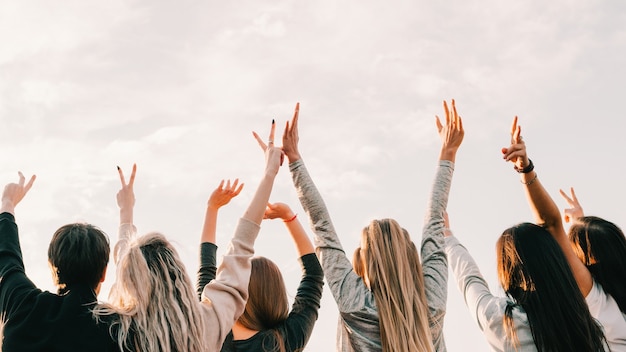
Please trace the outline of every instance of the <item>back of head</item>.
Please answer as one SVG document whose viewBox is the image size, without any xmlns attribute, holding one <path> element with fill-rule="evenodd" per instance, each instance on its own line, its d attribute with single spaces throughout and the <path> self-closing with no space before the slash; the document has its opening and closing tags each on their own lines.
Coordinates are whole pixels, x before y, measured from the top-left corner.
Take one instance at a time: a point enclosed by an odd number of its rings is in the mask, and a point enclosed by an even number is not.
<svg viewBox="0 0 626 352">
<path fill-rule="evenodd" d="M 432 338 L 429 327 L 428 308 L 425 294 L 422 270 L 417 250 L 407 231 L 401 227 L 395 220 L 389 219 L 374 220 L 363 230 L 360 250 L 355 253 L 360 253 L 362 264 L 358 269 L 369 283 L 375 298 L 379 316 L 382 346 L 384 351 L 433 351 Z"/>
<path fill-rule="evenodd" d="M 125 345 L 131 350 L 139 349 L 149 351 L 206 351 L 204 324 L 193 285 L 186 272 L 185 267 L 171 243 L 160 233 L 150 233 L 136 239 L 130 246 L 127 252 L 122 254 L 117 266 L 117 280 L 111 290 L 109 300 L 112 304 L 105 304 L 98 307 L 95 312 L 96 315 L 118 314 L 119 320 L 115 322 L 118 342 L 121 348 Z"/>
<path fill-rule="evenodd" d="M 72 285 L 83 284 L 95 289 L 101 281 L 108 263 L 110 250 L 109 242 L 105 233 L 93 225 L 81 223 L 64 225 L 55 232 L 49 245 L 48 256 L 54 279 L 60 294 L 68 291 Z"/>
<path fill-rule="evenodd" d="M 280 270 L 275 263 L 268 259 L 263 257 L 254 257 L 251 261 L 251 272 L 249 286 L 249 297 L 244 312 L 241 316 L 238 321 L 249 329 L 258 331 L 271 329 L 275 327 L 286 320 L 289 312 L 288 300 L 284 281 Z"/>
<path fill-rule="evenodd" d="M 580 260 L 585 264 L 593 276 L 595 281 L 601 285 L 606 293 L 610 294 L 616 301 L 622 312 L 626 315 L 626 237 L 620 228 L 612 222 L 593 216 L 586 216 L 576 220 L 570 228 L 569 237 L 571 243 Z"/>
<path fill-rule="evenodd" d="M 591 316 L 562 250 L 549 232 L 542 227 L 531 223 L 523 223 L 504 231 L 497 243 L 498 278 L 505 292 L 526 312 L 535 343 L 539 351 L 571 351 L 575 350 L 598 351 L 603 350 L 604 336 L 599 326 Z M 512 344 L 517 342 L 512 314 L 512 304 L 505 313 L 505 328 Z"/>
</svg>

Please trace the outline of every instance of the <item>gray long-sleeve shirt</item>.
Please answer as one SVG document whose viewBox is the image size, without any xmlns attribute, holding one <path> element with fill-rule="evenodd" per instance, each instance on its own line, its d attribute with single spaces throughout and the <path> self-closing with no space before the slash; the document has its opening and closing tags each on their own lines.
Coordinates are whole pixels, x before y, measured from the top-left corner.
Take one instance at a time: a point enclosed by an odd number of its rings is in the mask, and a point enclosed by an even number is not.
<svg viewBox="0 0 626 352">
<path fill-rule="evenodd" d="M 290 164 L 290 169 L 301 204 L 308 215 L 313 229 L 316 250 L 325 274 L 326 280 L 337 303 L 340 314 L 337 341 L 337 351 L 378 351 L 382 349 L 381 344 L 378 314 L 373 294 L 359 276 L 355 272 L 341 245 L 323 200 L 301 159 Z M 439 351 L 446 351 L 443 335 L 443 320 L 445 312 L 447 293 L 447 277 L 448 273 L 443 234 L 444 226 L 443 212 L 446 208 L 454 164 L 448 161 L 440 161 L 427 212 L 422 242 L 421 254 L 426 293 L 429 309 L 429 321 L 435 349 Z"/>
</svg>

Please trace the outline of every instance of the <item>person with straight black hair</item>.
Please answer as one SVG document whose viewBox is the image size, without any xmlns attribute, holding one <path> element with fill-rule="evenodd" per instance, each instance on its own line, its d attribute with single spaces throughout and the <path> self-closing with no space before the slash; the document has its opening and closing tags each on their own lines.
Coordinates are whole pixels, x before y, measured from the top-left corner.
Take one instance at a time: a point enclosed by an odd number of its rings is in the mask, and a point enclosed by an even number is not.
<svg viewBox="0 0 626 352">
<path fill-rule="evenodd" d="M 574 266 L 570 269 L 571 255 L 563 251 L 561 242 L 554 235 L 558 230 L 559 224 L 547 221 L 551 212 L 558 209 L 541 184 L 527 155 L 520 128 L 515 117 L 511 133 L 511 146 L 502 149 L 504 159 L 513 163 L 515 170 L 521 174 L 521 179 L 531 208 L 538 224 L 522 223 L 505 230 L 496 242 L 497 269 L 499 281 L 506 294 L 506 298 L 492 295 L 475 262 L 467 250 L 450 231 L 446 231 L 446 248 L 450 266 L 471 313 L 481 329 L 493 351 L 608 351 L 607 341 L 600 326 L 591 315 L 579 286 L 591 290 L 591 279 L 586 267 Z"/>
<path fill-rule="evenodd" d="M 597 283 L 601 285 L 606 293 L 610 294 L 616 301 L 625 320 L 626 320 L 626 237 L 621 228 L 612 222 L 596 216 L 585 216 L 574 190 L 570 188 L 571 198 L 563 190 L 559 191 L 571 207 L 564 210 L 564 220 L 572 223 L 568 233 L 568 237 L 578 257 L 587 267 Z"/>
</svg>

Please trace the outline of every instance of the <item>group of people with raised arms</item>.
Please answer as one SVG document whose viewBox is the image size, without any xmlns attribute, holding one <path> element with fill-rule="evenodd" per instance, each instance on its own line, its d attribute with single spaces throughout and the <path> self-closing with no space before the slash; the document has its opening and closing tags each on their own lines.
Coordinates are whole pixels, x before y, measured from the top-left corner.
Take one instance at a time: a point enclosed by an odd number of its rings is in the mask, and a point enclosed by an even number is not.
<svg viewBox="0 0 626 352">
<path fill-rule="evenodd" d="M 292 119 L 285 124 L 281 147 L 275 146 L 275 125 L 273 121 L 267 144 L 257 133 L 253 134 L 265 155 L 265 167 L 257 188 L 217 266 L 216 230 L 219 210 L 244 189 L 239 180 L 221 182 L 208 199 L 201 237 L 200 264 L 195 288 L 178 253 L 164 234 L 150 233 L 138 237 L 133 221 L 136 165 L 127 179 L 119 167 L 121 188 L 116 197 L 120 213 L 119 239 L 112 248 L 116 272 L 107 302 L 98 302 L 97 296 L 106 277 L 110 246 L 107 236 L 95 226 L 79 223 L 65 225 L 55 232 L 49 246 L 49 262 L 58 293 L 41 292 L 25 275 L 14 210 L 35 183 L 34 175 L 29 181 L 19 172 L 19 183 L 9 183 L 3 190 L 0 211 L 0 301 L 3 351 L 304 351 L 318 317 L 324 277 L 337 304 L 339 319 L 336 347 L 337 351 L 446 351 L 443 327 L 446 310 L 449 265 L 470 311 L 493 351 L 626 351 L 626 238 L 618 226 L 601 218 L 585 216 L 572 188 L 570 195 L 560 191 L 571 208 L 565 209 L 565 221 L 573 223 L 567 235 L 559 209 L 542 185 L 527 152 L 516 117 L 511 131 L 511 145 L 502 149 L 504 161 L 511 162 L 519 175 L 536 223 L 521 223 L 503 231 L 496 244 L 498 278 L 506 297 L 494 297 L 467 249 L 453 236 L 446 210 L 457 154 L 464 137 L 463 123 L 453 100 L 450 105 L 444 101 L 445 121 L 436 116 L 436 126 L 441 142 L 439 158 L 425 216 L 419 253 L 410 233 L 393 219 L 374 219 L 362 229 L 360 243 L 350 259 L 341 244 L 325 204 L 306 167 L 298 147 L 299 103 Z M 303 275 L 291 308 L 279 267 L 268 258 L 254 256 L 254 244 L 263 219 L 282 219 L 295 245 Z M 308 216 L 314 239 L 314 245 L 294 211 L 285 203 L 269 202 L 274 180 L 286 158 L 301 205 Z"/>
</svg>

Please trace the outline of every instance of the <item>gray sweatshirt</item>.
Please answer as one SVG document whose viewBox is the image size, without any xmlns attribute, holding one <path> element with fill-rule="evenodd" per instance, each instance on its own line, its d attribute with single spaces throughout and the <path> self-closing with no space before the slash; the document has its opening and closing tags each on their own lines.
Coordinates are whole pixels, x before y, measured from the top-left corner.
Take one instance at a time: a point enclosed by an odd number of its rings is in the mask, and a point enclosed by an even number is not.
<svg viewBox="0 0 626 352">
<path fill-rule="evenodd" d="M 290 164 L 290 169 L 301 204 L 308 215 L 313 230 L 317 254 L 320 260 L 328 284 L 337 304 L 340 313 L 337 340 L 337 351 L 381 351 L 381 344 L 378 314 L 373 294 L 359 276 L 354 271 L 351 263 L 345 253 L 333 226 L 326 207 L 302 160 L 298 160 Z M 433 338 L 433 345 L 437 351 L 446 351 L 443 335 L 443 320 L 445 315 L 447 292 L 447 277 L 448 273 L 443 234 L 444 226 L 443 212 L 446 208 L 452 178 L 454 163 L 447 161 L 440 161 L 427 212 L 422 241 L 421 253 L 426 295 L 428 303 L 430 328 Z"/>
</svg>

